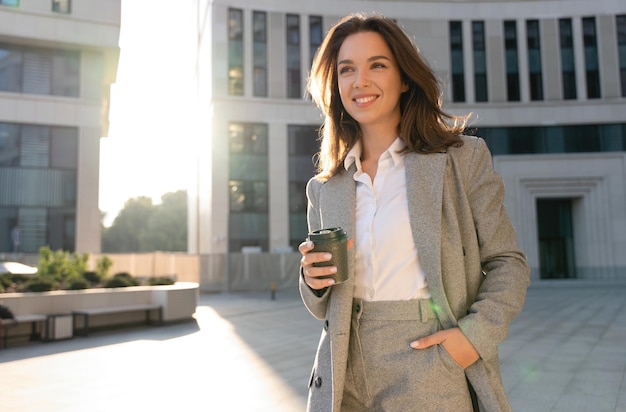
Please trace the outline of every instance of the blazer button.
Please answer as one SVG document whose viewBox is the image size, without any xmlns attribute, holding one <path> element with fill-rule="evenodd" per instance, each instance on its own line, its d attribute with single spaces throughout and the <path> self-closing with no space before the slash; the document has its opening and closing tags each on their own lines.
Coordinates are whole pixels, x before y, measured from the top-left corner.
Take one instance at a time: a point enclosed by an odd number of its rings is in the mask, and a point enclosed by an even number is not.
<svg viewBox="0 0 626 412">
<path fill-rule="evenodd" d="M 323 327 L 325 331 L 328 331 L 329 326 L 329 322 L 330 321 L 326 320 L 325 319 Z"/>
<path fill-rule="evenodd" d="M 318 376 L 315 380 L 314 383 L 316 388 L 317 388 L 321 387 L 322 383 L 322 378 Z"/>
</svg>

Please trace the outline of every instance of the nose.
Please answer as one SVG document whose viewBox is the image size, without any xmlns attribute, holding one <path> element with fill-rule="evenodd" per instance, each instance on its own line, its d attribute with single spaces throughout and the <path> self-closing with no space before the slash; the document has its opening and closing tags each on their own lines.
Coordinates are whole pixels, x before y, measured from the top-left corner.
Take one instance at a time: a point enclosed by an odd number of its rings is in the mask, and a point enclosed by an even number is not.
<svg viewBox="0 0 626 412">
<path fill-rule="evenodd" d="M 368 86 L 370 83 L 369 79 L 366 72 L 362 70 L 360 70 L 356 72 L 356 74 L 353 86 L 355 88 L 362 88 Z"/>
</svg>

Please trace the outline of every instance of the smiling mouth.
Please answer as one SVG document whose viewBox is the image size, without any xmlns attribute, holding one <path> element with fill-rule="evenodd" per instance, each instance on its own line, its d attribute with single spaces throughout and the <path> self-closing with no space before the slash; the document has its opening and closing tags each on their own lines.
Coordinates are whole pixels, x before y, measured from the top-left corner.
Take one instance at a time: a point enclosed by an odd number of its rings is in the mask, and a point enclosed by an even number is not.
<svg viewBox="0 0 626 412">
<path fill-rule="evenodd" d="M 354 101 L 358 104 L 364 104 L 372 101 L 376 99 L 378 97 L 374 95 L 372 96 L 363 97 L 355 98 Z"/>
</svg>

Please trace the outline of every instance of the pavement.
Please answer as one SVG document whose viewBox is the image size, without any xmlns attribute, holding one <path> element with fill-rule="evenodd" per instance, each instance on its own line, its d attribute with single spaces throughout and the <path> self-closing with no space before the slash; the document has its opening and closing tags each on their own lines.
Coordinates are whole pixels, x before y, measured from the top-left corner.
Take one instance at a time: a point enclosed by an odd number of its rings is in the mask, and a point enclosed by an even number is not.
<svg viewBox="0 0 626 412">
<path fill-rule="evenodd" d="M 273 301 L 269 293 L 202 294 L 193 320 L 156 327 L 138 327 L 97 332 L 68 340 L 45 343 L 36 342 L 0 350 L 0 412 L 129 411 L 253 411 L 292 412 L 305 410 L 308 379 L 322 324 L 307 313 L 295 291 L 278 291 Z M 526 412 L 626 411 L 626 283 L 605 283 L 577 281 L 544 282 L 530 287 L 524 310 L 511 326 L 509 336 L 500 346 L 503 380 L 514 411 Z"/>
</svg>

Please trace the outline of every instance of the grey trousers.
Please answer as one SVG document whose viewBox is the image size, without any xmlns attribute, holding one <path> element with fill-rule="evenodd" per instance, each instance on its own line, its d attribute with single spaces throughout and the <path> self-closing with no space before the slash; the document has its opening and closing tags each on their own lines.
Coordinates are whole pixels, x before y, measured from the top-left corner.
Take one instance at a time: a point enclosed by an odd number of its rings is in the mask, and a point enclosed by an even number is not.
<svg viewBox="0 0 626 412">
<path fill-rule="evenodd" d="M 440 345 L 421 350 L 412 349 L 409 344 L 418 338 L 429 335 L 441 329 L 440 325 L 432 309 L 430 300 L 393 301 L 369 302 L 355 299 L 353 303 L 351 332 L 348 361 L 341 412 L 386 411 L 452 411 L 457 412 L 472 411 L 472 401 L 463 368 L 456 363 Z"/>
</svg>

